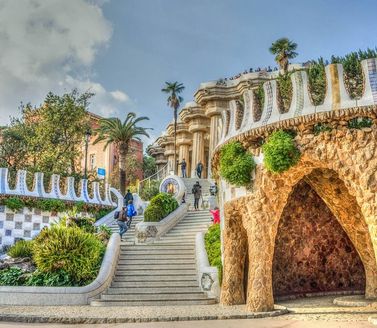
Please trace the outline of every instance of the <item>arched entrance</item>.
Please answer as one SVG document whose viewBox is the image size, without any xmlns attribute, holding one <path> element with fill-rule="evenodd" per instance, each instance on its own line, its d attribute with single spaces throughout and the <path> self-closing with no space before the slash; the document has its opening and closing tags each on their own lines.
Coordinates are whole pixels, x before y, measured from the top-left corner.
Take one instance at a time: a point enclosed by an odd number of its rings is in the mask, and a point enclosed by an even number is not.
<svg viewBox="0 0 377 328">
<path fill-rule="evenodd" d="M 348 235 L 324 201 L 309 183 L 316 176 L 324 176 L 322 171 L 314 171 L 307 180 L 303 179 L 297 183 L 289 197 L 280 219 L 276 236 L 272 272 L 272 278 L 273 292 L 275 301 L 292 295 L 300 297 L 315 294 L 320 294 L 332 292 L 351 292 L 358 291 L 363 292 L 365 288 L 365 270 L 361 259 Z M 326 178 L 337 184 L 336 176 L 330 174 Z M 343 187 L 343 190 L 338 189 L 338 193 L 347 192 Z M 320 186 L 326 189 L 326 183 Z"/>
</svg>

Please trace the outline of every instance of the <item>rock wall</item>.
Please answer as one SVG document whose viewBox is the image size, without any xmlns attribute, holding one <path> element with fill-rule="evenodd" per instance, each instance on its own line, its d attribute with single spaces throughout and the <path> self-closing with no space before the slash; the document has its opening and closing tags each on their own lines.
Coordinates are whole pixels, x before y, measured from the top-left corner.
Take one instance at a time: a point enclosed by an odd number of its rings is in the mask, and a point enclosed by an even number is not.
<svg viewBox="0 0 377 328">
<path fill-rule="evenodd" d="M 273 289 L 274 297 L 290 295 L 300 295 L 319 292 L 365 290 L 365 274 L 362 262 L 351 241 L 328 207 L 308 183 L 302 180 L 296 186 L 289 198 L 279 223 L 275 244 L 275 249 L 273 263 Z"/>
</svg>

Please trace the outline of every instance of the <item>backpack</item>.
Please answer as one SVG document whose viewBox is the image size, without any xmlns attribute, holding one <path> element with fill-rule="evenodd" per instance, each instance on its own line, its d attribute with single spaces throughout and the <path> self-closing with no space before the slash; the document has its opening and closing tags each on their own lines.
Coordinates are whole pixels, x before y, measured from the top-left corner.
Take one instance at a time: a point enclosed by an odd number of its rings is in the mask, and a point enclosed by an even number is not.
<svg viewBox="0 0 377 328">
<path fill-rule="evenodd" d="M 122 210 L 118 212 L 118 217 L 116 219 L 120 221 L 127 222 L 128 218 L 127 220 L 127 212 L 124 210 Z"/>
<path fill-rule="evenodd" d="M 120 211 L 115 211 L 114 215 L 114 219 L 116 220 L 120 218 L 119 217 Z"/>
</svg>

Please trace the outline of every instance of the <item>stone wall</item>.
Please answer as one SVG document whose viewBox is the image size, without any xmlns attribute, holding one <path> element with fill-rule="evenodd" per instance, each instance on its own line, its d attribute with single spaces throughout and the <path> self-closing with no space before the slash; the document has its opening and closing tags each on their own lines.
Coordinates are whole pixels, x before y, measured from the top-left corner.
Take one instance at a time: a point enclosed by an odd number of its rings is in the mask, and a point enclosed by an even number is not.
<svg viewBox="0 0 377 328">
<path fill-rule="evenodd" d="M 302 180 L 296 186 L 289 198 L 279 223 L 277 235 L 275 242 L 275 249 L 273 263 L 273 291 L 275 299 L 279 296 L 294 295 L 300 295 L 319 292 L 365 290 L 365 276 L 363 264 L 351 241 L 328 207 L 308 183 Z"/>
</svg>

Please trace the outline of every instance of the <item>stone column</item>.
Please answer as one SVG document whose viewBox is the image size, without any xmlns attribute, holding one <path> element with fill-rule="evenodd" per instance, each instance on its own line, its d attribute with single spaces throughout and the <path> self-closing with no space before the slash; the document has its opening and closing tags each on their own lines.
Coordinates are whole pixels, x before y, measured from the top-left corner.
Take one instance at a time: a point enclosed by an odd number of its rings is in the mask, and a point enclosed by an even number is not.
<svg viewBox="0 0 377 328">
<path fill-rule="evenodd" d="M 199 162 L 200 161 L 205 165 L 206 165 L 205 160 L 205 154 L 204 137 L 204 133 L 206 132 L 200 129 L 194 129 L 193 131 L 192 129 L 193 135 L 192 157 L 191 168 L 191 177 L 195 177 L 196 175 L 196 171 L 195 173 L 196 166 Z M 203 178 L 205 178 L 205 172 L 204 170 L 202 177 Z M 205 166 L 204 169 L 208 169 Z"/>
<path fill-rule="evenodd" d="M 188 177 L 190 177 L 190 170 L 191 166 L 190 159 L 190 146 L 192 143 L 192 138 L 191 134 L 188 130 L 188 128 L 187 124 L 180 122 L 177 125 L 177 139 L 178 155 L 178 159 L 180 163 L 184 158 L 187 164 L 186 169 L 187 178 Z M 181 168 L 179 167 L 178 172 L 179 177 L 181 174 Z"/>
</svg>

